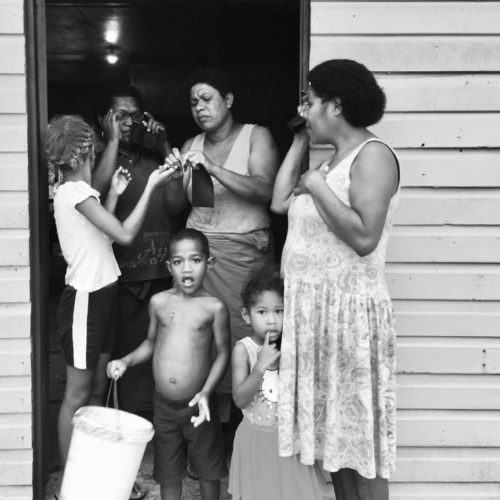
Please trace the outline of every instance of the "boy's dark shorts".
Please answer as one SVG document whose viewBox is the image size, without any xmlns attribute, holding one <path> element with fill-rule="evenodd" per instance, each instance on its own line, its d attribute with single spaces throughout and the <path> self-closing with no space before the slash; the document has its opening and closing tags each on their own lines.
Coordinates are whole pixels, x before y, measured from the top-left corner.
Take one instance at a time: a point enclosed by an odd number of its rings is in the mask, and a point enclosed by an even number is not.
<svg viewBox="0 0 500 500">
<path fill-rule="evenodd" d="M 156 391 L 154 398 L 154 418 L 153 423 L 155 431 L 154 440 L 154 469 L 153 478 L 162 485 L 167 486 L 176 483 L 186 477 L 187 457 L 188 457 L 194 471 L 201 480 L 219 480 L 228 474 L 226 463 L 222 431 L 215 403 L 210 400 L 210 422 L 206 421 L 195 429 L 191 421 L 191 417 L 198 414 L 198 405 L 188 407 L 190 399 L 178 401 L 168 400 Z"/>
<path fill-rule="evenodd" d="M 70 286 L 66 286 L 61 295 L 57 313 L 57 327 L 65 359 L 67 365 L 80 369 L 91 369 L 96 367 L 101 353 L 112 353 L 115 335 L 117 294 L 118 287 L 116 282 L 93 292 L 85 292 L 79 291 Z"/>
</svg>

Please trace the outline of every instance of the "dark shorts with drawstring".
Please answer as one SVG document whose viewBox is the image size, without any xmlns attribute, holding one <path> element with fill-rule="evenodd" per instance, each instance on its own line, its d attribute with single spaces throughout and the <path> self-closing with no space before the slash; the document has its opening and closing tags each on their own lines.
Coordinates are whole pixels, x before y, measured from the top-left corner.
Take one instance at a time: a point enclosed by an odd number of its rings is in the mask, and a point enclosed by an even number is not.
<svg viewBox="0 0 500 500">
<path fill-rule="evenodd" d="M 198 405 L 189 408 L 188 404 L 191 399 L 181 400 L 168 400 L 156 391 L 154 398 L 154 418 L 153 423 L 155 431 L 154 440 L 154 467 L 153 478 L 162 485 L 166 486 L 175 484 L 187 476 L 187 459 L 200 480 L 218 480 L 228 475 L 221 426 L 214 401 L 210 401 L 210 422 L 206 421 L 199 426 L 195 428 L 191 422 L 191 417 L 198 414 Z"/>
</svg>

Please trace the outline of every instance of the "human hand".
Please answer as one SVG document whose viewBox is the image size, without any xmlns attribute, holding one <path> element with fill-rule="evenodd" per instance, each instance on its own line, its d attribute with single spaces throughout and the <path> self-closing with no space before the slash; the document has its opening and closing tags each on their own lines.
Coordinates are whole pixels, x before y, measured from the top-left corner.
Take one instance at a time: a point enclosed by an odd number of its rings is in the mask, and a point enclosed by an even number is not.
<svg viewBox="0 0 500 500">
<path fill-rule="evenodd" d="M 182 161 L 183 165 L 196 169 L 198 165 L 202 164 L 210 175 L 211 175 L 217 166 L 217 165 L 210 160 L 202 151 L 198 150 L 190 150 L 182 156 Z"/>
<path fill-rule="evenodd" d="M 174 170 L 174 174 L 173 174 L 172 178 L 178 178 L 183 176 L 184 168 L 183 170 L 182 156 L 177 148 L 173 148 L 171 153 L 166 156 L 164 163 L 161 168 L 165 169 L 170 168 Z"/>
<path fill-rule="evenodd" d="M 306 104 L 300 104 L 297 108 L 297 115 L 294 121 L 295 121 L 292 127 L 294 134 L 294 140 L 298 140 L 305 141 L 309 139 L 308 131 L 306 125 L 307 125 L 306 112 Z"/>
<path fill-rule="evenodd" d="M 113 140 L 121 140 L 121 135 L 119 122 L 116 115 L 113 110 L 109 110 L 103 118 L 101 124 L 105 138 L 109 142 Z"/>
<path fill-rule="evenodd" d="M 115 171 L 111 180 L 110 188 L 110 192 L 115 194 L 119 196 L 124 192 L 130 182 L 132 178 L 130 172 L 126 169 L 120 166 Z"/>
<path fill-rule="evenodd" d="M 313 184 L 315 182 L 319 181 L 323 182 L 326 180 L 327 170 L 322 168 L 310 170 L 302 174 L 297 185 L 293 191 L 296 196 L 301 194 L 310 193 L 310 188 Z"/>
<path fill-rule="evenodd" d="M 146 112 L 143 113 L 144 117 L 142 123 L 146 128 L 148 132 L 150 132 L 154 134 L 158 134 L 162 131 L 166 130 L 164 125 L 155 119 L 154 118 L 150 113 Z"/>
<path fill-rule="evenodd" d="M 276 363 L 280 356 L 280 350 L 279 352 L 274 344 L 269 344 L 269 338 L 270 334 L 267 331 L 265 338 L 264 343 L 261 347 L 258 353 L 256 367 L 263 373 L 268 369 L 272 367 Z"/>
<path fill-rule="evenodd" d="M 188 406 L 191 407 L 197 404 L 198 405 L 199 413 L 197 416 L 191 416 L 191 422 L 195 428 L 202 424 L 205 420 L 210 422 L 210 412 L 209 407 L 208 396 L 203 392 L 198 392 L 189 403 Z"/>
<path fill-rule="evenodd" d="M 148 179 L 147 186 L 148 187 L 153 189 L 171 179 L 176 175 L 176 170 L 173 168 L 165 165 L 161 165 L 155 170 L 151 173 Z"/>
<path fill-rule="evenodd" d="M 108 378 L 112 378 L 116 380 L 122 376 L 128 367 L 126 363 L 121 359 L 116 360 L 109 361 L 107 365 L 106 371 Z"/>
</svg>

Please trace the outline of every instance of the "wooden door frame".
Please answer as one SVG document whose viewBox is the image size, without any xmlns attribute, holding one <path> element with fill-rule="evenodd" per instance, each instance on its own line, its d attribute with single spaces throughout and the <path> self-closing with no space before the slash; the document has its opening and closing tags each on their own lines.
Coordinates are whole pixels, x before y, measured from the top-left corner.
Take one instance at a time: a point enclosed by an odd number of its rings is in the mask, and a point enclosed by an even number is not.
<svg viewBox="0 0 500 500">
<path fill-rule="evenodd" d="M 307 74 L 309 70 L 310 58 L 311 19 L 311 0 L 300 0 L 300 48 L 299 63 L 300 67 L 299 72 L 299 77 L 298 102 L 301 102 L 301 90 L 308 88 Z M 301 167 L 301 172 L 305 172 L 309 169 L 310 163 L 309 148 L 302 158 Z"/>
<path fill-rule="evenodd" d="M 311 27 L 310 29 L 311 21 L 311 0 L 300 0 L 300 61 L 299 59 L 300 69 L 299 77 L 300 87 L 299 92 L 307 87 L 307 73 L 309 69 L 310 57 L 310 35 Z"/>
<path fill-rule="evenodd" d="M 44 489 L 48 474 L 48 417 L 49 325 L 48 321 L 49 299 L 48 287 L 49 283 L 48 215 L 48 178 L 45 168 L 40 168 L 44 164 L 43 155 L 43 135 L 47 122 L 47 87 L 46 64 L 45 0 L 25 0 L 24 7 L 26 47 L 26 68 L 28 151 L 29 225 L 30 233 L 30 291 L 31 313 L 31 338 L 32 360 L 31 367 L 32 399 L 33 497 L 39 499 L 44 498 Z"/>
</svg>

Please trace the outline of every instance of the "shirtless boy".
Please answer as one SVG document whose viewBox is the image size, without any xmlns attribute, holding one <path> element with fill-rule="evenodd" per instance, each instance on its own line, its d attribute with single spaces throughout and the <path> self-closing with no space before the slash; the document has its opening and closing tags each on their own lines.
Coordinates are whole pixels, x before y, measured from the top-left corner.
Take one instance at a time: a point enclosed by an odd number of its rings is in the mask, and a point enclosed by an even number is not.
<svg viewBox="0 0 500 500">
<path fill-rule="evenodd" d="M 109 377 L 120 378 L 127 368 L 153 358 L 153 373 L 156 387 L 154 404 L 155 454 L 154 479 L 161 484 L 161 500 L 180 500 L 182 491 L 182 480 L 186 474 L 187 455 L 199 478 L 200 489 L 203 500 L 218 500 L 220 492 L 220 479 L 227 474 L 221 427 L 211 399 L 214 390 L 226 370 L 230 357 L 229 315 L 226 306 L 202 287 L 205 275 L 213 266 L 213 259 L 209 254 L 209 244 L 204 234 L 194 229 L 184 229 L 171 236 L 167 265 L 173 277 L 173 288 L 152 296 L 149 307 L 150 322 L 146 340 L 135 350 L 121 359 L 112 361 L 108 364 L 107 371 Z M 212 341 L 216 348 L 216 357 L 211 363 L 211 351 Z"/>
</svg>

